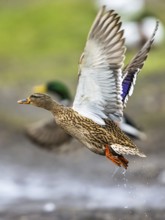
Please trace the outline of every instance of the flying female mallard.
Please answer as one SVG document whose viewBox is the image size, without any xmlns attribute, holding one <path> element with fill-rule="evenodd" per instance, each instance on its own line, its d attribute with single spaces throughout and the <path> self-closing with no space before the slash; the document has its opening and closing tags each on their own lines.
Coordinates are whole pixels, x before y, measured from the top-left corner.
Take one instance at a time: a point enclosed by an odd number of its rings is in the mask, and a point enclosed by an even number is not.
<svg viewBox="0 0 165 220">
<path fill-rule="evenodd" d="M 49 150 L 60 149 L 59 146 L 70 141 L 72 136 L 69 135 L 62 129 L 57 125 L 54 119 L 50 120 L 45 119 L 47 120 L 42 120 L 31 124 L 26 127 L 26 133 L 29 139 L 44 149 Z M 60 98 L 60 102 L 63 104 L 70 106 L 72 105 L 72 101 L 70 92 L 68 87 L 63 83 L 59 81 L 50 81 L 45 84 L 36 86 L 34 88 L 34 92 L 39 93 L 46 93 L 53 94 L 56 98 Z M 141 140 L 145 139 L 146 135 L 141 131 L 135 123 L 128 115 L 124 114 L 120 124 L 119 125 L 119 126 L 122 130 L 126 134 L 133 139 L 141 139 Z"/>
<path fill-rule="evenodd" d="M 128 96 L 132 94 L 136 76 L 142 67 L 153 42 L 158 26 L 158 21 L 152 36 L 128 65 L 122 70 L 123 63 L 125 55 L 124 36 L 123 38 L 124 32 L 121 28 L 120 16 L 112 10 L 108 11 L 104 5 L 99 12 L 93 24 L 89 33 L 84 52 L 80 58 L 79 71 L 79 80 L 76 95 L 72 107 L 66 107 L 58 103 L 46 94 L 36 93 L 25 99 L 18 101 L 19 104 L 29 104 L 46 109 L 52 113 L 57 124 L 72 136 L 76 138 L 92 151 L 98 154 L 105 156 L 117 165 L 122 166 L 126 169 L 128 166 L 128 160 L 124 158 L 123 154 L 137 155 L 144 158 L 146 156 L 140 152 L 138 148 L 127 135 L 123 133 L 117 124 L 119 123 L 123 115 L 123 109 L 127 102 Z"/>
</svg>

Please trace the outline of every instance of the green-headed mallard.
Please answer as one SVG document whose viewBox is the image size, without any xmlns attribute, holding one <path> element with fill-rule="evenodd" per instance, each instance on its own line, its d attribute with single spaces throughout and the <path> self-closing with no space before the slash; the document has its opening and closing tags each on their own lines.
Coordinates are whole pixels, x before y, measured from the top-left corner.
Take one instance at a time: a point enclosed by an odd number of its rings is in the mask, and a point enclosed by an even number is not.
<svg viewBox="0 0 165 220">
<path fill-rule="evenodd" d="M 55 119 L 56 123 L 72 136 L 76 138 L 92 151 L 98 154 L 105 156 L 119 166 L 128 167 L 128 160 L 124 158 L 123 154 L 137 155 L 141 157 L 145 157 L 145 155 L 139 151 L 138 147 L 134 144 L 130 138 L 121 131 L 117 124 L 122 119 L 123 113 L 123 109 L 127 102 L 128 96 L 132 94 L 136 76 L 143 66 L 154 39 L 155 34 L 158 28 L 158 22 L 156 23 L 156 27 L 152 36 L 127 66 L 122 70 L 125 55 L 124 36 L 124 32 L 121 28 L 120 16 L 113 10 L 107 10 L 104 5 L 99 12 L 90 30 L 84 51 L 80 58 L 79 71 L 79 80 L 76 95 L 72 107 L 66 107 L 56 102 L 49 96 L 45 94 L 36 93 L 25 99 L 18 101 L 19 104 L 29 104 L 46 109 L 52 113 Z"/>
<path fill-rule="evenodd" d="M 35 86 L 34 88 L 34 92 L 37 93 L 49 93 L 53 95 L 58 97 L 60 100 L 60 102 L 65 104 L 66 105 L 70 105 L 72 102 L 72 98 L 71 93 L 68 87 L 63 82 L 55 80 L 56 81 L 50 81 L 45 84 Z"/>
</svg>

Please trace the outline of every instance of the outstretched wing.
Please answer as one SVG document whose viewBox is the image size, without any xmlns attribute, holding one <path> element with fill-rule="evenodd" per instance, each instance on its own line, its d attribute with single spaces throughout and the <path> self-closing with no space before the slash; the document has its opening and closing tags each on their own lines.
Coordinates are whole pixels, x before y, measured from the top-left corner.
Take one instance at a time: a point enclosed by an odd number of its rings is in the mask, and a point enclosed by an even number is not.
<svg viewBox="0 0 165 220">
<path fill-rule="evenodd" d="M 110 117 L 114 120 L 119 120 L 122 118 L 123 110 L 123 106 L 121 94 L 122 90 L 122 73 L 121 69 L 123 65 L 125 51 L 123 34 L 123 30 L 121 30 L 121 26 L 120 17 L 113 10 L 107 11 L 104 5 L 99 12 L 95 20 L 89 33 L 85 48 L 83 53 L 80 59 L 79 72 L 79 80 L 76 94 L 75 99 L 73 105 L 73 109 L 78 112 L 82 115 L 86 117 L 91 119 L 97 123 L 101 125 L 105 125 L 104 119 Z"/>
<path fill-rule="evenodd" d="M 128 65 L 124 68 L 123 73 L 124 74 L 123 76 L 122 89 L 123 87 L 122 95 L 122 99 L 124 106 L 125 106 L 128 100 L 128 96 L 131 96 L 133 92 L 134 87 L 136 80 L 137 75 L 143 67 L 144 63 L 148 56 L 148 54 L 150 50 L 155 37 L 156 32 L 158 28 L 159 23 L 157 20 L 156 25 L 154 31 L 151 37 L 145 44 L 142 48 L 136 55 Z"/>
</svg>

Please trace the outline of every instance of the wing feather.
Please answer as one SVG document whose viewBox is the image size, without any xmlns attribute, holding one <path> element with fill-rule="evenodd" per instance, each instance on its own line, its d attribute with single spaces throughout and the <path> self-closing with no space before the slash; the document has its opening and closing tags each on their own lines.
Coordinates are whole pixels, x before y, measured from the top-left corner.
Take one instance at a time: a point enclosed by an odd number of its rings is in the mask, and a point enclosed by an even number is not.
<svg viewBox="0 0 165 220">
<path fill-rule="evenodd" d="M 122 99 L 124 106 L 125 106 L 128 100 L 128 96 L 131 96 L 133 92 L 135 83 L 136 83 L 137 74 L 140 72 L 143 66 L 145 61 L 147 58 L 152 45 L 159 25 L 159 23 L 157 20 L 156 25 L 154 31 L 151 37 L 145 44 L 142 48 L 136 55 L 128 65 L 124 68 L 123 73 L 123 80 L 122 84 L 123 90 L 122 95 Z"/>
<path fill-rule="evenodd" d="M 121 120 L 123 112 L 123 106 L 121 94 L 122 92 L 122 71 L 121 69 L 123 65 L 125 50 L 124 43 L 123 30 L 121 30 L 121 26 L 120 17 L 113 10 L 107 11 L 104 5 L 99 12 L 93 24 L 89 33 L 84 51 L 80 59 L 79 70 L 79 79 L 75 99 L 73 105 L 73 109 L 78 112 L 82 115 L 86 117 L 91 119 L 97 123 L 103 125 L 105 124 L 104 119 L 109 118 L 109 117 L 115 120 Z"/>
</svg>

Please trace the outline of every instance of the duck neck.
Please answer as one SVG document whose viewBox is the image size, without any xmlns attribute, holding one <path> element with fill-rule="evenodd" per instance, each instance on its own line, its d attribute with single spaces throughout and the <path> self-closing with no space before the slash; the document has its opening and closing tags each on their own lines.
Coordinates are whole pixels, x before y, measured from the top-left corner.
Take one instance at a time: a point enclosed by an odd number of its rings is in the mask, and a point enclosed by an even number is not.
<svg viewBox="0 0 165 220">
<path fill-rule="evenodd" d="M 54 100 L 53 100 L 51 108 L 51 112 L 55 115 L 60 111 L 61 111 L 62 107 L 64 106 L 60 104 Z"/>
</svg>

